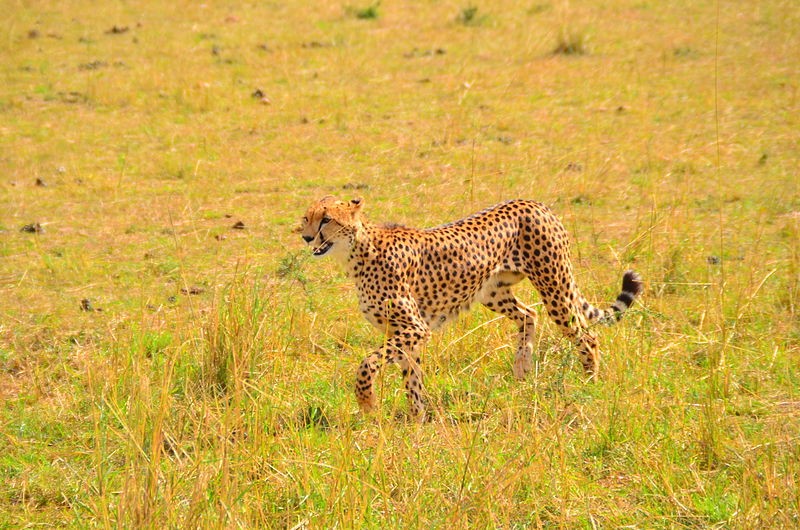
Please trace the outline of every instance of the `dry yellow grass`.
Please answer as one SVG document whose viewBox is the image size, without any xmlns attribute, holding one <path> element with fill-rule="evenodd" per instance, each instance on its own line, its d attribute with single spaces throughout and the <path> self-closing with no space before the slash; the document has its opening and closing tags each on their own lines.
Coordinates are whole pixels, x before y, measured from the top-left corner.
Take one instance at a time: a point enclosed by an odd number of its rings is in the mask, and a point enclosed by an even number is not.
<svg viewBox="0 0 800 530">
<path fill-rule="evenodd" d="M 379 3 L 188 3 L 3 2 L 0 19 L 0 527 L 54 526 L 97 527 L 443 528 L 790 527 L 799 525 L 800 229 L 798 171 L 800 9 L 795 2 L 772 0 L 751 4 L 604 2 Z M 582 291 L 598 302 L 612 298 L 622 269 L 634 266 L 648 281 L 643 302 L 618 327 L 603 332 L 604 377 L 596 386 L 583 383 L 572 348 L 543 323 L 535 375 L 521 384 L 511 378 L 513 329 L 480 308 L 433 338 L 424 355 L 434 421 L 419 427 L 406 422 L 398 374 L 386 370 L 378 416 L 361 417 L 350 392 L 356 364 L 381 340 L 358 314 L 352 288 L 333 263 L 311 260 L 291 229 L 310 200 L 325 195 L 363 195 L 371 218 L 422 226 L 444 223 L 514 196 L 541 200 L 560 213 L 572 236 Z M 38 222 L 42 233 L 19 231 Z"/>
</svg>

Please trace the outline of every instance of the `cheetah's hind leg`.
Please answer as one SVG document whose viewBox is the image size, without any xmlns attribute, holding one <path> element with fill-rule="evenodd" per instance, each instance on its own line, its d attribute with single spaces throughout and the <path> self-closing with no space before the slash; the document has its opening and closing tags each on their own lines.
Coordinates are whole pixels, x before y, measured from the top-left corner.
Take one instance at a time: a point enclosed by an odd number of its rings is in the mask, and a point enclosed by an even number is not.
<svg viewBox="0 0 800 530">
<path fill-rule="evenodd" d="M 515 298 L 509 286 L 497 286 L 495 290 L 486 291 L 481 301 L 486 307 L 505 316 L 517 324 L 518 330 L 518 343 L 512 370 L 514 376 L 518 379 L 524 379 L 532 368 L 532 359 L 533 343 L 537 317 L 536 313 L 530 308 Z"/>
</svg>

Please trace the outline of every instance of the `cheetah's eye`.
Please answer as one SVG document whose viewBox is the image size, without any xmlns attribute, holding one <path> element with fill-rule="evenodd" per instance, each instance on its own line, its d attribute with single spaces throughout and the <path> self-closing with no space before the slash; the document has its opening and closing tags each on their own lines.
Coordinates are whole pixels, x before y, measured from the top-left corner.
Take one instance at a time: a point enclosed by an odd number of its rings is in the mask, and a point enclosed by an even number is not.
<svg viewBox="0 0 800 530">
<path fill-rule="evenodd" d="M 320 226 L 326 224 L 331 221 L 331 218 L 327 216 L 325 216 L 321 219 L 320 224 Z"/>
</svg>

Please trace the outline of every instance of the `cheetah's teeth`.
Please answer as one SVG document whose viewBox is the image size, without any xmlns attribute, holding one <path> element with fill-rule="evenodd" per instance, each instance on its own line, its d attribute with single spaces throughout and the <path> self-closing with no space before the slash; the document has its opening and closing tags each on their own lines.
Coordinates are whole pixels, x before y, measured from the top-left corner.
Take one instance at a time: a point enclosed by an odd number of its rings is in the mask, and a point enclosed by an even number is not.
<svg viewBox="0 0 800 530">
<path fill-rule="evenodd" d="M 317 247 L 314 248 L 312 252 L 314 256 L 321 256 L 327 253 L 333 245 L 334 244 L 330 242 L 326 242 L 321 245 Z"/>
</svg>

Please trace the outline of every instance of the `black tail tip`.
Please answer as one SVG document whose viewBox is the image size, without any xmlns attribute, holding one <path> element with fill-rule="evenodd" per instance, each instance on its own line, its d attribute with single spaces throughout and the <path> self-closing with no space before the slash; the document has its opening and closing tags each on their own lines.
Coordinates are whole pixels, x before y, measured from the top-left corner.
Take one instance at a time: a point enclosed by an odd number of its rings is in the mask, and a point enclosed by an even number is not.
<svg viewBox="0 0 800 530">
<path fill-rule="evenodd" d="M 638 296 L 643 290 L 644 285 L 641 276 L 636 272 L 632 270 L 629 270 L 624 273 L 622 284 L 622 291 L 630 293 L 634 296 Z"/>
</svg>

